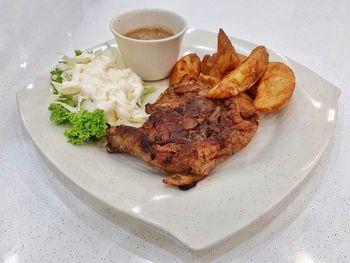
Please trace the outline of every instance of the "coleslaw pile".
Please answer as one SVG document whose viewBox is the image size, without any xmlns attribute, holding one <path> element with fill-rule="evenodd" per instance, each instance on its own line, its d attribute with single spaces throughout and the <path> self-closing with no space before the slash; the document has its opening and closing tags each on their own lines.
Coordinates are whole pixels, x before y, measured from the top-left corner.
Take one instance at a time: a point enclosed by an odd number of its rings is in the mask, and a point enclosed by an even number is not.
<svg viewBox="0 0 350 263">
<path fill-rule="evenodd" d="M 76 144 L 81 144 L 91 139 L 96 140 L 103 138 L 108 125 L 115 126 L 123 124 L 134 126 L 139 126 L 148 118 L 148 114 L 143 110 L 143 103 L 145 96 L 154 92 L 156 88 L 145 86 L 139 76 L 134 73 L 131 69 L 126 68 L 117 50 L 109 46 L 105 49 L 91 52 L 76 50 L 74 56 L 70 56 L 64 55 L 62 59 L 57 65 L 55 69 L 51 71 L 51 84 L 56 97 L 54 102 L 50 105 L 49 109 L 51 113 L 50 119 L 59 125 L 66 123 L 70 123 L 73 127 L 65 132 L 69 142 Z"/>
</svg>

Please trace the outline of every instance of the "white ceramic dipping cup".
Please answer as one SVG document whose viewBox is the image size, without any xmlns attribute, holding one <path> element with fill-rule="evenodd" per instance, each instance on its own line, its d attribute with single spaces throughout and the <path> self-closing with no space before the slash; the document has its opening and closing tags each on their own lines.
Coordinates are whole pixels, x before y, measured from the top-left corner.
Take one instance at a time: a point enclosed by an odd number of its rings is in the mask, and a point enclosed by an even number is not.
<svg viewBox="0 0 350 263">
<path fill-rule="evenodd" d="M 182 40 L 187 28 L 187 23 L 181 16 L 169 11 L 157 9 L 141 9 L 124 13 L 112 19 L 110 23 L 110 28 L 115 37 L 125 65 L 130 68 L 144 80 L 149 81 L 153 81 L 163 79 L 169 76 L 171 70 L 178 58 Z M 134 39 L 124 36 L 127 32 L 144 27 L 163 27 L 172 31 L 174 35 L 168 38 L 152 40 L 142 40 Z"/>
</svg>

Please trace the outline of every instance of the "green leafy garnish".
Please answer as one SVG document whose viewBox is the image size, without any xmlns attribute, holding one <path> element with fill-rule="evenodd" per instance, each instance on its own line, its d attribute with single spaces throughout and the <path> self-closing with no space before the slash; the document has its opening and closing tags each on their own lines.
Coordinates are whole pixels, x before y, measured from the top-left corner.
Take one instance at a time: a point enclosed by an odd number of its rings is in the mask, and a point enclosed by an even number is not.
<svg viewBox="0 0 350 263">
<path fill-rule="evenodd" d="M 59 104 L 51 103 L 48 109 L 51 111 L 50 120 L 54 122 L 58 125 L 66 123 L 68 123 L 72 115 L 72 113 L 61 105 Z"/>
<path fill-rule="evenodd" d="M 68 142 L 69 142 L 75 145 L 78 144 L 83 144 L 90 140 L 96 141 L 101 139 L 105 137 L 106 133 L 107 125 L 105 114 L 103 110 L 99 109 L 92 112 L 82 109 L 75 113 L 72 113 L 59 104 L 52 103 L 49 107 L 51 114 L 50 119 L 58 125 L 66 123 L 70 123 L 72 125 L 71 128 L 67 129 L 64 134 L 68 137 Z"/>
<path fill-rule="evenodd" d="M 76 56 L 80 56 L 82 53 L 82 51 L 80 50 L 75 50 L 75 54 Z"/>
<path fill-rule="evenodd" d="M 102 139 L 106 135 L 106 131 L 107 127 L 106 118 L 103 110 L 98 109 L 93 112 L 89 112 L 85 110 L 81 110 L 73 115 L 70 119 L 70 123 L 72 124 L 72 128 L 65 131 L 65 135 L 68 137 L 68 141 L 73 144 L 82 144 L 90 140 L 94 140 L 94 141 Z"/>
<path fill-rule="evenodd" d="M 72 107 L 75 107 L 76 105 L 75 101 L 74 100 L 70 98 L 66 95 L 65 95 L 62 94 L 58 96 L 57 101 L 64 103 Z"/>
<path fill-rule="evenodd" d="M 62 76 L 61 76 L 63 72 L 63 71 L 57 68 L 53 69 L 55 70 L 50 71 L 51 76 L 51 80 L 58 83 L 62 83 L 63 81 Z"/>
<path fill-rule="evenodd" d="M 58 95 L 58 91 L 55 86 L 51 83 L 50 84 L 52 88 L 52 93 L 56 95 L 57 93 Z"/>
</svg>

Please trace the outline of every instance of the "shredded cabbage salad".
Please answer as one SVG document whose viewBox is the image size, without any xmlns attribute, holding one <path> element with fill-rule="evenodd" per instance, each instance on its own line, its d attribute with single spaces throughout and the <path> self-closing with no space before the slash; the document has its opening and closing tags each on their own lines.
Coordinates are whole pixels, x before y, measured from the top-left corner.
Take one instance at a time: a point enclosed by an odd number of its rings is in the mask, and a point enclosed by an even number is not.
<svg viewBox="0 0 350 263">
<path fill-rule="evenodd" d="M 76 50 L 74 56 L 64 55 L 61 61 L 60 60 L 55 69 L 51 71 L 51 84 L 53 92 L 55 95 L 55 101 L 50 105 L 49 109 L 51 113 L 50 119 L 58 125 L 66 123 L 70 123 L 73 127 L 65 132 L 69 142 L 76 144 L 81 144 L 91 139 L 96 140 L 103 138 L 105 136 L 107 125 L 114 126 L 125 124 L 133 126 L 139 126 L 148 118 L 148 114 L 143 110 L 144 98 L 155 91 L 154 87 L 145 86 L 139 76 L 134 73 L 131 69 L 126 68 L 118 52 L 115 48 L 109 46 L 105 49 L 91 52 Z M 85 121 L 88 125 L 84 124 Z"/>
</svg>

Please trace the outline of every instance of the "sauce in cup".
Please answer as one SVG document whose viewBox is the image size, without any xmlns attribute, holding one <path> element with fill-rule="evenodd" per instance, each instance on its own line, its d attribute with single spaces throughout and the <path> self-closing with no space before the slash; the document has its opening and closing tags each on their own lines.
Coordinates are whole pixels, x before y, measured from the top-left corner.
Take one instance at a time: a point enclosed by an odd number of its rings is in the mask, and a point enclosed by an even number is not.
<svg viewBox="0 0 350 263">
<path fill-rule="evenodd" d="M 110 24 L 110 28 L 116 40 L 119 51 L 126 66 L 131 69 L 145 81 L 156 81 L 166 78 L 170 73 L 179 56 L 182 40 L 185 34 L 187 28 L 187 24 L 184 18 L 175 13 L 166 10 L 154 9 L 138 9 L 118 15 L 111 20 Z"/>
<path fill-rule="evenodd" d="M 143 27 L 128 32 L 124 35 L 127 37 L 135 39 L 144 40 L 151 40 L 162 39 L 170 37 L 174 35 L 172 31 L 164 27 Z"/>
</svg>

